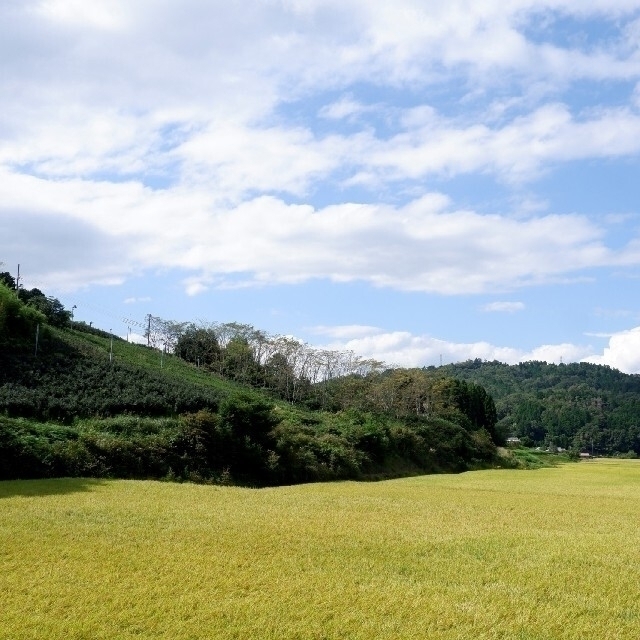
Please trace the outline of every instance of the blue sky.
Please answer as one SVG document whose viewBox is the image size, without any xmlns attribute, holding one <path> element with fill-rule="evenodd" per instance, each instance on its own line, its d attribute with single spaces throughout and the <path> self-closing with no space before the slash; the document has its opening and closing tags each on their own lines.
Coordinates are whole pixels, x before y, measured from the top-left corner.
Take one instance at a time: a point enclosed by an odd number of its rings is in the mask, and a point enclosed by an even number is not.
<svg viewBox="0 0 640 640">
<path fill-rule="evenodd" d="M 0 261 L 14 274 L 19 263 L 25 287 L 38 287 L 76 308 L 76 317 L 123 335 L 142 324 L 147 313 L 173 320 L 240 321 L 267 331 L 401 365 L 418 366 L 476 358 L 514 363 L 526 360 L 598 362 L 636 374 L 640 366 L 640 0 L 528 0 L 371 3 L 364 0 L 266 0 L 237 3 L 194 0 L 176 3 L 141 0 L 24 0 L 0 5 Z"/>
</svg>

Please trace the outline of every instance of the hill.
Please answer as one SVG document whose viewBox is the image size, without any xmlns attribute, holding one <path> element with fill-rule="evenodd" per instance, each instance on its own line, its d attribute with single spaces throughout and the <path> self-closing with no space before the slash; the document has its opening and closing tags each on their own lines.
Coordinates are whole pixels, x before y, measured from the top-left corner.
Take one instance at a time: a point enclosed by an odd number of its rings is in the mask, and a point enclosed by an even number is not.
<svg viewBox="0 0 640 640">
<path fill-rule="evenodd" d="M 543 362 L 527 362 L 510 366 L 496 361 L 488 362 L 476 360 L 445 366 L 439 369 L 446 375 L 482 385 L 495 400 L 498 421 L 496 427 L 503 437 L 518 436 L 525 445 L 543 447 L 554 446 L 603 455 L 623 454 L 631 456 L 640 455 L 640 376 L 625 374 L 611 367 L 586 363 L 550 364 Z"/>
<path fill-rule="evenodd" d="M 171 353 L 121 340 L 82 324 L 71 322 L 55 302 L 39 293 L 22 300 L 9 288 L 0 286 L 0 479 L 69 476 L 187 479 L 197 481 L 266 485 L 349 478 L 376 478 L 443 471 L 457 471 L 495 464 L 496 448 L 491 436 L 495 420 L 491 399 L 472 384 L 415 379 L 408 385 L 406 376 L 374 373 L 311 380 L 303 376 L 283 353 L 283 340 L 269 358 L 259 357 L 257 347 L 245 338 L 245 327 L 234 325 L 236 333 L 224 343 L 211 333 L 180 325 Z M 367 402 L 361 393 L 348 393 L 355 388 L 377 392 L 380 402 Z M 412 397 L 418 387 L 431 398 L 428 404 Z M 46 312 L 55 308 L 56 324 L 50 322 Z M 395 401 L 388 405 L 385 399 L 390 392 Z M 363 402 L 346 402 L 344 398 L 360 398 Z"/>
</svg>

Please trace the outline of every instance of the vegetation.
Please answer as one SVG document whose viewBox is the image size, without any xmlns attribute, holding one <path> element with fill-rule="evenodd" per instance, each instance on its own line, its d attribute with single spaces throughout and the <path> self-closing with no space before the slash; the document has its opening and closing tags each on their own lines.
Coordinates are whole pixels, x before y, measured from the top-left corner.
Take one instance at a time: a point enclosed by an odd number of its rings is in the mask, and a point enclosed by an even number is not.
<svg viewBox="0 0 640 640">
<path fill-rule="evenodd" d="M 377 478 L 494 466 L 539 466 L 530 454 L 498 456 L 496 445 L 504 445 L 508 436 L 519 436 L 522 444 L 547 449 L 583 450 L 635 457 L 640 451 L 639 380 L 601 366 L 527 363 L 515 367 L 478 361 L 435 369 L 385 369 L 382 363 L 357 357 L 351 352 L 320 350 L 285 336 L 272 336 L 241 323 L 197 325 L 149 317 L 145 346 L 134 345 L 83 323 L 74 322 L 59 302 L 36 289 L 17 291 L 9 273 L 0 276 L 0 478 L 73 476 L 155 478 L 266 485 L 353 478 Z"/>
<path fill-rule="evenodd" d="M 503 437 L 518 436 L 524 445 L 543 448 L 558 447 L 602 455 L 622 455 L 634 457 L 640 454 L 640 376 L 624 374 L 610 367 L 581 363 L 555 365 L 544 362 L 527 362 L 512 366 L 500 363 L 475 360 L 440 368 L 443 374 L 479 384 L 494 398 L 498 418 L 496 429 Z"/>
<path fill-rule="evenodd" d="M 359 361 L 360 372 L 345 374 L 343 354 L 317 353 L 289 339 L 273 339 L 244 325 L 230 324 L 204 328 L 150 319 L 148 341 L 156 348 L 132 344 L 78 322 L 59 328 L 46 323 L 40 332 L 37 353 L 34 347 L 33 322 L 47 322 L 45 314 L 1 285 L 12 332 L 4 332 L 0 363 L 0 475 L 2 479 L 70 476 L 153 478 L 266 485 L 347 478 L 376 478 L 440 471 L 457 471 L 496 464 L 494 435 L 495 413 L 491 398 L 479 386 L 463 382 L 427 379 L 421 372 L 379 372 Z M 307 368 L 291 363 L 305 349 Z M 319 359 L 329 364 L 330 377 L 320 373 Z M 316 363 L 313 379 L 306 378 L 314 355 Z"/>
<path fill-rule="evenodd" d="M 12 290 L 2 284 L 2 274 L 0 274 L 0 347 L 6 347 L 10 344 L 21 344 L 35 335 L 38 325 L 43 324 L 46 320 L 45 316 L 35 308 L 23 304 Z"/>
<path fill-rule="evenodd" d="M 497 638 L 573 639 L 608 638 L 636 640 L 640 623 L 640 566 L 637 560 L 637 515 L 640 509 L 640 462 L 607 460 L 560 466 L 527 473 L 497 469 L 457 475 L 435 475 L 373 483 L 325 483 L 257 490 L 172 483 L 86 480 L 11 481 L 0 483 L 0 589 L 3 595 L 0 636 L 9 640 L 40 637 L 58 640 L 117 638 L 238 639 L 348 638 L 355 640 Z"/>
</svg>

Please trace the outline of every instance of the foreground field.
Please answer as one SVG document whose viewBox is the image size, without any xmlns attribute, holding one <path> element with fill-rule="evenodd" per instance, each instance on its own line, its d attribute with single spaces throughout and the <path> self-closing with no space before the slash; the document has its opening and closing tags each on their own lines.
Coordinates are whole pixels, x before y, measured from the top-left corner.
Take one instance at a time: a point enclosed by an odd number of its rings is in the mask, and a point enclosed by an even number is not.
<svg viewBox="0 0 640 640">
<path fill-rule="evenodd" d="M 0 638 L 95 639 L 101 638 L 241 639 L 352 639 L 470 638 L 479 639 L 638 638 L 640 634 L 640 462 L 600 461 L 532 471 L 482 471 L 453 476 L 431 476 L 374 483 L 332 483 L 258 490 L 136 481 L 55 480 L 0 483 Z"/>
</svg>

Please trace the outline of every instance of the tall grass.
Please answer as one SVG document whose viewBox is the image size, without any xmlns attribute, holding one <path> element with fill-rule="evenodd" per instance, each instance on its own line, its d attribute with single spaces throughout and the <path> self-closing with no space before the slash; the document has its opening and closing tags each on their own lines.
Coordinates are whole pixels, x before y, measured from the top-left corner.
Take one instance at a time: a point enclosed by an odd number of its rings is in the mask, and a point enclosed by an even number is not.
<svg viewBox="0 0 640 640">
<path fill-rule="evenodd" d="M 632 461 L 590 462 L 531 471 L 493 470 L 450 476 L 428 476 L 375 483 L 331 483 L 257 490 L 155 482 L 59 480 L 0 483 L 0 637 L 8 639 L 160 638 L 385 639 L 477 639 L 638 638 L 640 626 L 640 549 L 638 545 L 640 502 L 640 463 Z"/>
</svg>

